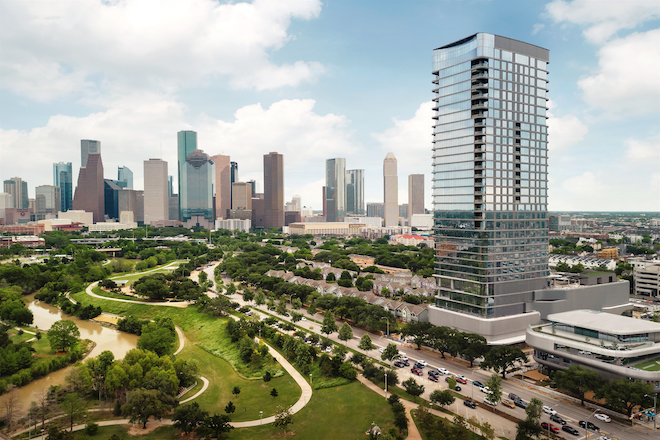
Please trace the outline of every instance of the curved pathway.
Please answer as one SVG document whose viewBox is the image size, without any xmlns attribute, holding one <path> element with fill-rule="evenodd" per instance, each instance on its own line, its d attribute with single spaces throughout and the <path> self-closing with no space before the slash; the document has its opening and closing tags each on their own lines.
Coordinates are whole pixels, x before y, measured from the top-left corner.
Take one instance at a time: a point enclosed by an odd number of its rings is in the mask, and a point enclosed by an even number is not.
<svg viewBox="0 0 660 440">
<path fill-rule="evenodd" d="M 176 355 L 179 354 L 183 349 L 185 345 L 185 341 L 183 332 L 180 328 L 175 326 L 175 329 L 177 333 L 179 341 L 179 346 L 177 350 L 172 354 Z"/>
<path fill-rule="evenodd" d="M 201 389 L 194 395 L 190 397 L 183 400 L 179 401 L 179 405 L 180 404 L 186 403 L 196 398 L 202 394 L 204 392 L 205 392 L 209 385 L 209 380 L 202 376 L 199 377 L 203 381 L 203 385 Z"/>
<path fill-rule="evenodd" d="M 107 297 L 99 295 L 93 293 L 92 289 L 98 285 L 98 282 L 94 282 L 86 288 L 86 292 L 89 296 L 100 299 L 118 302 L 154 306 L 162 306 L 184 308 L 188 307 L 190 303 L 186 301 L 172 302 L 149 302 L 123 299 Z"/>
</svg>

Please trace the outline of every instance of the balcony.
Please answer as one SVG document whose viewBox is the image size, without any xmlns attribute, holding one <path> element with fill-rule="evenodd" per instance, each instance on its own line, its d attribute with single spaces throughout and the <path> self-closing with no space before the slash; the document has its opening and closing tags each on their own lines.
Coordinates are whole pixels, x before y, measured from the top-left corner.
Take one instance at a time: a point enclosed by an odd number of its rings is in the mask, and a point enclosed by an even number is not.
<svg viewBox="0 0 660 440">
<path fill-rule="evenodd" d="M 471 84 L 472 88 L 480 89 L 481 88 L 487 89 L 488 85 L 488 80 L 486 75 L 482 75 L 482 77 L 478 78 L 472 77 L 472 81 Z"/>
<path fill-rule="evenodd" d="M 472 110 L 471 118 L 483 118 L 487 117 L 487 111 L 483 110 Z"/>
<path fill-rule="evenodd" d="M 487 98 L 489 93 L 476 90 L 472 92 L 471 96 L 473 99 L 476 98 L 482 97 Z"/>
<path fill-rule="evenodd" d="M 486 122 L 485 119 L 476 119 L 475 122 L 475 127 L 484 127 Z"/>
<path fill-rule="evenodd" d="M 474 70 L 471 77 L 472 79 L 487 78 L 488 78 L 488 71 L 486 70 Z"/>
</svg>

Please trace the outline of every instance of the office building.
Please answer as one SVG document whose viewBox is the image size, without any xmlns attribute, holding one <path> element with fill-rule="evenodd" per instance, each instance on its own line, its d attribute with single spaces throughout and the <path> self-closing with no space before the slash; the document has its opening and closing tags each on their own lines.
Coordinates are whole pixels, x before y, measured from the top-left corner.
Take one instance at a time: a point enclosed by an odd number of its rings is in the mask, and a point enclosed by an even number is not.
<svg viewBox="0 0 660 440">
<path fill-rule="evenodd" d="M 132 212 L 134 216 L 134 220 L 137 221 L 138 215 L 138 201 L 137 199 L 138 191 L 132 189 L 122 188 L 118 193 L 118 203 L 117 210 L 121 216 L 121 212 Z"/>
<path fill-rule="evenodd" d="M 386 227 L 398 225 L 398 188 L 397 165 L 397 161 L 394 155 L 390 152 L 386 156 L 383 163 L 384 198 L 383 208 L 384 224 Z"/>
<path fill-rule="evenodd" d="M 408 213 L 409 225 L 412 226 L 412 216 L 416 214 L 425 214 L 424 191 L 424 174 L 412 174 L 408 176 Z"/>
<path fill-rule="evenodd" d="M 347 215 L 358 216 L 365 216 L 364 184 L 364 169 L 346 170 L 346 207 Z"/>
<path fill-rule="evenodd" d="M 410 216 L 408 215 L 409 211 L 409 205 L 407 204 L 402 204 L 398 206 L 398 211 L 400 219 L 401 218 L 406 219 Z"/>
<path fill-rule="evenodd" d="M 72 209 L 73 186 L 72 185 L 72 162 L 63 163 L 65 162 L 61 162 L 53 164 L 53 185 L 58 186 L 60 189 L 61 212 L 65 212 Z"/>
<path fill-rule="evenodd" d="M 168 177 L 168 196 L 170 196 L 170 197 L 174 194 L 173 189 L 173 177 L 174 176 L 170 175 Z"/>
<path fill-rule="evenodd" d="M 256 181 L 254 180 L 250 180 L 247 182 L 251 184 L 252 196 L 253 197 L 254 197 L 257 191 L 256 188 Z"/>
<path fill-rule="evenodd" d="M 251 225 L 256 228 L 264 228 L 265 224 L 265 202 L 263 193 L 256 193 L 254 197 L 252 197 L 252 218 Z"/>
<path fill-rule="evenodd" d="M 284 225 L 284 187 L 283 164 L 283 155 L 276 152 L 272 152 L 264 156 L 264 225 L 266 229 L 272 228 L 281 229 Z"/>
<path fill-rule="evenodd" d="M 6 211 L 8 209 L 12 209 L 12 197 L 10 194 L 2 192 L 4 193 L 0 193 L 0 224 L 7 224 Z"/>
<path fill-rule="evenodd" d="M 297 211 L 300 212 L 302 208 L 301 199 L 302 198 L 298 195 L 293 195 L 291 201 L 286 203 L 285 208 L 285 212 L 293 211 Z"/>
<path fill-rule="evenodd" d="M 214 155 L 211 158 L 215 166 L 215 218 L 227 218 L 227 213 L 232 207 L 232 163 L 229 156 L 223 155 Z"/>
<path fill-rule="evenodd" d="M 29 199 L 27 182 L 24 182 L 20 177 L 15 177 L 4 181 L 4 193 L 10 194 L 11 198 L 11 208 L 22 209 L 29 209 Z"/>
<path fill-rule="evenodd" d="M 104 211 L 105 217 L 114 221 L 118 219 L 120 214 L 119 207 L 119 195 L 122 190 L 117 181 L 109 179 L 104 179 Z"/>
<path fill-rule="evenodd" d="M 326 221 L 333 222 L 342 221 L 346 213 L 346 167 L 344 158 L 336 158 L 326 160 L 326 196 Z"/>
<path fill-rule="evenodd" d="M 367 217 L 378 217 L 383 218 L 384 216 L 383 211 L 384 213 L 383 204 L 384 203 L 367 203 Z"/>
<path fill-rule="evenodd" d="M 233 160 L 230 164 L 231 170 L 230 169 L 231 177 L 231 183 L 237 182 L 239 181 L 238 172 L 238 166 L 237 162 L 233 162 Z"/>
<path fill-rule="evenodd" d="M 101 146 L 100 141 L 92 140 L 81 140 L 81 168 L 85 168 L 87 166 L 88 158 L 90 154 L 94 154 L 101 155 Z"/>
<path fill-rule="evenodd" d="M 252 210 L 252 194 L 251 183 L 243 182 L 234 182 L 231 187 L 232 191 L 232 203 L 231 210 Z"/>
<path fill-rule="evenodd" d="M 37 186 L 35 191 L 36 197 L 36 211 L 35 209 L 36 220 L 40 220 L 48 218 L 55 218 L 61 207 L 61 191 L 60 186 L 48 185 Z"/>
<path fill-rule="evenodd" d="M 634 274 L 635 284 L 635 295 L 646 297 L 655 301 L 657 300 L 660 293 L 660 264 L 649 264 L 644 267 L 639 266 L 635 268 Z"/>
<path fill-rule="evenodd" d="M 197 133 L 193 131 L 180 131 L 177 135 L 178 162 L 179 201 L 180 211 L 180 221 L 187 227 L 197 226 L 211 229 L 214 225 L 213 189 L 214 173 L 214 165 L 210 157 L 197 147 Z"/>
<path fill-rule="evenodd" d="M 104 220 L 105 208 L 105 200 L 103 170 L 103 164 L 100 154 L 91 153 L 86 156 L 86 167 L 81 167 L 79 173 L 77 184 L 72 204 L 73 210 L 80 210 L 93 213 L 93 222 L 100 222 Z M 95 141 L 86 141 L 89 142 L 97 142 Z"/>
<path fill-rule="evenodd" d="M 144 223 L 148 225 L 154 222 L 169 220 L 168 171 L 168 163 L 161 159 L 150 159 L 143 162 L 144 170 Z"/>
<path fill-rule="evenodd" d="M 117 185 L 122 188 L 133 189 L 133 173 L 128 167 L 124 166 L 120 166 L 118 169 L 118 174 Z"/>
<path fill-rule="evenodd" d="M 179 199 L 178 194 L 172 194 L 168 199 L 168 210 L 169 216 L 168 216 L 170 221 L 180 221 L 179 214 Z"/>
</svg>

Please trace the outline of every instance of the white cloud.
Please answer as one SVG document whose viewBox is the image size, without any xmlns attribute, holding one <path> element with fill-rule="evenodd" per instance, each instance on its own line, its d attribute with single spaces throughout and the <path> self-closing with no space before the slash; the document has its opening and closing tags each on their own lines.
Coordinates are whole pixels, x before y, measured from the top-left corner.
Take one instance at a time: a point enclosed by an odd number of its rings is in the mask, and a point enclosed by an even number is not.
<svg viewBox="0 0 660 440">
<path fill-rule="evenodd" d="M 545 25 L 540 23 L 534 24 L 532 34 L 533 35 L 535 35 L 544 29 Z"/>
<path fill-rule="evenodd" d="M 573 115 L 567 115 L 560 117 L 550 116 L 547 122 L 548 126 L 549 149 L 554 153 L 566 150 L 569 147 L 582 141 L 584 137 L 588 132 L 588 128 L 580 119 Z"/>
<path fill-rule="evenodd" d="M 587 40 L 593 43 L 603 43 L 622 29 L 632 29 L 645 22 L 660 18 L 660 3 L 653 0 L 636 0 L 614 1 L 592 0 L 575 0 L 571 2 L 560 0 L 555 0 L 546 5 L 546 11 L 555 22 L 569 22 L 585 26 L 584 34 Z"/>
<path fill-rule="evenodd" d="M 203 84 L 218 75 L 228 75 L 235 87 L 261 90 L 296 85 L 304 81 L 312 81 L 324 69 L 319 63 L 302 61 L 279 65 L 270 61 L 270 54 L 284 46 L 292 37 L 286 32 L 292 19 L 310 20 L 321 14 L 320 0 L 303 0 L 280 2 L 257 0 L 251 3 L 220 4 L 212 0 L 129 0 L 112 2 L 92 0 L 83 2 L 0 2 L 0 14 L 3 18 L 0 34 L 3 50 L 0 67 L 4 87 L 18 93 L 42 100 L 83 90 L 92 82 L 101 88 L 123 87 L 133 90 L 156 86 L 163 91 L 170 91 L 179 87 Z"/>
<path fill-rule="evenodd" d="M 660 136 L 655 136 L 645 140 L 640 140 L 632 138 L 625 140 L 624 144 L 626 148 L 626 156 L 629 160 L 647 163 L 654 164 L 660 169 Z"/>
<path fill-rule="evenodd" d="M 0 130 L 0 175 L 4 178 L 19 176 L 28 182 L 32 197 L 35 185 L 52 184 L 52 162 L 71 161 L 74 166 L 74 185 L 77 178 L 80 161 L 80 139 L 96 139 L 101 141 L 105 178 L 116 178 L 117 166 L 126 165 L 134 172 L 136 189 L 142 189 L 143 160 L 161 157 L 169 163 L 169 174 L 176 176 L 176 130 L 194 130 L 198 132 L 198 146 L 209 155 L 226 154 L 239 163 L 239 177 L 243 180 L 256 179 L 259 187 L 263 191 L 263 155 L 275 150 L 284 155 L 286 198 L 290 199 L 292 194 L 313 195 L 309 182 L 317 182 L 324 174 L 325 158 L 346 155 L 357 148 L 348 129 L 349 121 L 341 115 L 315 113 L 313 100 L 282 100 L 265 109 L 259 104 L 245 106 L 236 111 L 232 121 L 216 120 L 205 115 L 189 115 L 185 105 L 150 95 L 140 95 L 117 102 L 107 110 L 81 117 L 59 115 L 51 117 L 45 126 L 26 131 L 12 130 Z M 318 185 L 318 196 L 313 200 L 303 200 L 303 204 L 320 209 L 321 185 Z"/>
<path fill-rule="evenodd" d="M 592 106 L 601 108 L 612 114 L 656 112 L 660 109 L 660 83 L 657 77 L 660 70 L 660 28 L 643 33 L 634 33 L 624 38 L 613 40 L 602 47 L 598 53 L 599 59 L 599 71 L 594 75 L 583 78 L 578 81 L 578 85 L 582 90 L 585 101 Z"/>
<path fill-rule="evenodd" d="M 421 104 L 411 119 L 403 119 L 392 118 L 393 126 L 380 133 L 371 133 L 372 138 L 381 143 L 382 157 L 373 159 L 379 161 L 382 176 L 382 162 L 387 152 L 392 152 L 397 159 L 399 187 L 399 204 L 406 203 L 408 198 L 407 189 L 408 174 L 425 174 L 425 189 L 426 207 L 430 210 L 431 196 L 432 132 L 432 102 L 426 102 Z M 382 177 L 380 181 L 380 193 L 382 198 Z"/>
</svg>

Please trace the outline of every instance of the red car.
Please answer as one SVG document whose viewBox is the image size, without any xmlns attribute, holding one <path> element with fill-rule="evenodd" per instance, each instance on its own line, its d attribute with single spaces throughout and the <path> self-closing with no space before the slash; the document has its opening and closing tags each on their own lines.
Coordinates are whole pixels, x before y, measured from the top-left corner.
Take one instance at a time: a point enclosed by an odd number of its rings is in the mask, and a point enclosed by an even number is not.
<svg viewBox="0 0 660 440">
<path fill-rule="evenodd" d="M 428 376 L 428 378 L 430 381 L 437 382 L 439 381 L 437 377 L 430 375 L 432 376 Z"/>
<path fill-rule="evenodd" d="M 455 378 L 456 381 L 462 384 L 467 384 L 467 380 L 464 376 L 460 375 L 457 375 Z"/>
<path fill-rule="evenodd" d="M 552 424 L 546 422 L 542 422 L 541 425 L 544 430 L 548 430 L 556 434 L 558 434 L 560 430 L 560 429 Z"/>
<path fill-rule="evenodd" d="M 412 373 L 417 375 L 419 376 L 423 376 L 423 370 L 416 368 L 412 368 L 411 371 Z"/>
</svg>

